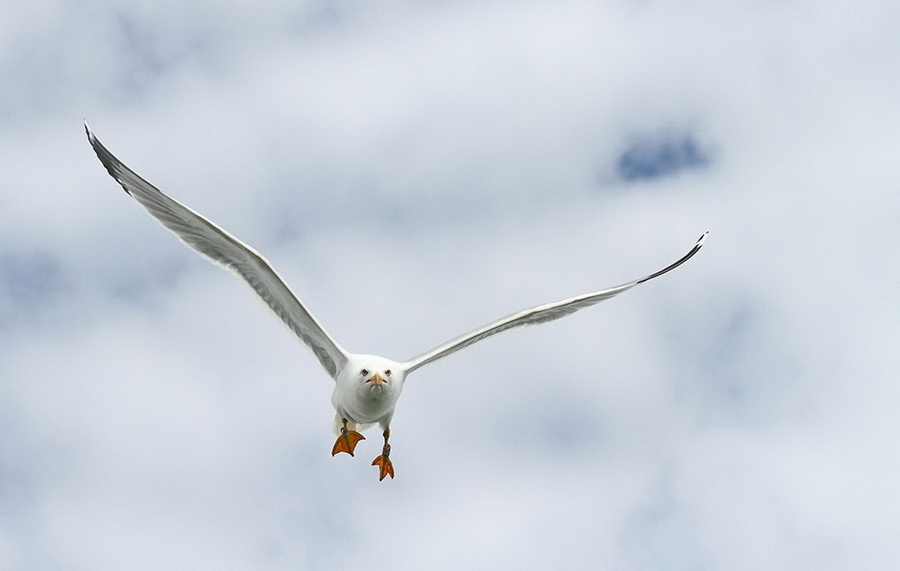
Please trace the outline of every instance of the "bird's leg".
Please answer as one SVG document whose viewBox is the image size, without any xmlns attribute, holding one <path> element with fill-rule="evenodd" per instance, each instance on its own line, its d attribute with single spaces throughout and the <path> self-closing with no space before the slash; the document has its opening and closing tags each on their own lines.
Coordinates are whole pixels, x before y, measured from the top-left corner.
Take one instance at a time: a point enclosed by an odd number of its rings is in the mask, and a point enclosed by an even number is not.
<svg viewBox="0 0 900 571">
<path fill-rule="evenodd" d="M 348 430 L 347 426 L 348 422 L 347 418 L 342 418 L 342 426 L 340 430 L 340 434 L 335 443 L 332 450 L 332 456 L 333 456 L 341 452 L 345 452 L 353 456 L 356 445 L 361 440 L 366 439 L 363 435 L 354 430 Z"/>
<path fill-rule="evenodd" d="M 388 474 L 393 480 L 394 476 L 394 471 L 392 463 L 389 458 L 391 447 L 389 443 L 390 429 L 386 427 L 383 433 L 384 443 L 382 455 L 379 456 L 373 460 L 372 465 L 379 467 L 380 472 L 379 481 L 383 480 Z"/>
</svg>

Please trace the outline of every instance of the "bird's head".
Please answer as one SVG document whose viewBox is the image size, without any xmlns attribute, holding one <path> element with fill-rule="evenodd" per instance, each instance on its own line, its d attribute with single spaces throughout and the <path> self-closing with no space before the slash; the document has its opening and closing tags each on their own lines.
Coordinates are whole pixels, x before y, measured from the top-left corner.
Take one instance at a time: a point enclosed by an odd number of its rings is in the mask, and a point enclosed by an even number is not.
<svg viewBox="0 0 900 571">
<path fill-rule="evenodd" d="M 405 379 L 405 370 L 400 363 L 372 355 L 365 355 L 354 359 L 353 367 L 350 371 L 359 390 L 373 397 L 398 393 Z"/>
</svg>

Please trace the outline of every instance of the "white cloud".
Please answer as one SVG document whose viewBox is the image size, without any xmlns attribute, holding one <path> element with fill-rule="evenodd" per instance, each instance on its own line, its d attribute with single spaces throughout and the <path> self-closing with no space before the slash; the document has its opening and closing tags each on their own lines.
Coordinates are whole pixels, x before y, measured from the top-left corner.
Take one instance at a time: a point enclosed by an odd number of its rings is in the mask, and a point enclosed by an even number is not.
<svg viewBox="0 0 900 571">
<path fill-rule="evenodd" d="M 75 7 L 49 2 L 19 6 L 0 25 L 0 213 L 0 472 L 0 567 L 90 569 L 126 567 L 193 569 L 546 567 L 660 569 L 880 569 L 897 565 L 896 408 L 897 268 L 889 264 L 895 239 L 898 74 L 894 3 L 872 0 L 862 4 L 665 2 L 389 3 L 376 8 L 344 3 L 92 3 Z M 493 338 L 413 375 L 396 414 L 392 439 L 398 479 L 379 483 L 368 459 L 378 453 L 377 433 L 360 445 L 358 458 L 330 458 L 330 382 L 318 365 L 237 279 L 198 258 L 142 212 L 102 171 L 80 130 L 82 116 L 121 158 L 159 186 L 262 250 L 346 347 L 404 358 L 506 312 L 626 280 L 669 262 L 708 226 L 713 232 L 703 253 L 675 273 L 564 321 Z M 709 155 L 707 165 L 626 185 L 614 169 L 629 144 L 657 135 L 691 138 Z"/>
</svg>

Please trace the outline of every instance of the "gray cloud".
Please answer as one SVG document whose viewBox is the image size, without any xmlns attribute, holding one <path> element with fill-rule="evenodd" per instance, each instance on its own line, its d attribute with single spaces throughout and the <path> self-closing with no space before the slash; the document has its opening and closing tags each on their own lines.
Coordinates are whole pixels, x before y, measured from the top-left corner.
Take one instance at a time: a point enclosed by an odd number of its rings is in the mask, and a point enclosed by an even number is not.
<svg viewBox="0 0 900 571">
<path fill-rule="evenodd" d="M 616 172 L 623 179 L 630 182 L 656 179 L 678 173 L 685 170 L 695 169 L 708 166 L 711 158 L 699 146 L 692 136 L 688 135 L 665 135 L 658 137 L 641 137 L 625 149 L 619 156 L 616 162 Z"/>
<path fill-rule="evenodd" d="M 174 569 L 420 568 L 880 569 L 900 560 L 897 548 L 896 436 L 897 269 L 888 263 L 896 238 L 897 58 L 894 4 L 873 0 L 860 5 L 626 2 L 535 2 L 512 9 L 502 3 L 393 2 L 369 8 L 346 2 L 41 3 L 17 6 L 0 25 L 0 341 L 0 567 L 15 569 L 169 568 Z M 679 271 L 563 321 L 499 336 L 415 373 L 399 405 L 392 435 L 397 480 L 379 483 L 369 463 L 379 447 L 373 433 L 354 458 L 330 458 L 330 383 L 314 359 L 237 279 L 200 259 L 144 214 L 104 173 L 80 131 L 83 116 L 114 152 L 149 180 L 260 249 L 347 348 L 405 358 L 501 314 L 640 276 L 674 259 L 703 229 L 712 229 L 708 247 Z"/>
</svg>

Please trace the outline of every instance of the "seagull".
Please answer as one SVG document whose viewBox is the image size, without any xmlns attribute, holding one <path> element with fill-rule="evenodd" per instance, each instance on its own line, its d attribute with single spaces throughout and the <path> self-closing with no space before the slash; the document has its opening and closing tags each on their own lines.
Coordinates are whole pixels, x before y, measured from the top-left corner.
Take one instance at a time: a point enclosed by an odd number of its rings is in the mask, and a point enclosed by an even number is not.
<svg viewBox="0 0 900 571">
<path fill-rule="evenodd" d="M 394 468 L 391 459 L 390 426 L 398 399 L 408 375 L 422 367 L 496 334 L 516 327 L 539 324 L 558 319 L 612 297 L 673 270 L 691 258 L 701 249 L 708 234 L 704 232 L 687 253 L 663 269 L 620 285 L 519 311 L 463 334 L 405 361 L 397 361 L 376 355 L 352 353 L 343 348 L 319 322 L 262 255 L 211 221 L 165 194 L 124 164 L 100 142 L 85 121 L 84 126 L 89 141 L 100 161 L 112 177 L 159 222 L 204 257 L 237 273 L 312 352 L 335 383 L 331 401 L 335 411 L 334 428 L 337 438 L 332 449 L 332 456 L 343 453 L 353 456 L 358 443 L 366 438 L 360 433 L 377 423 L 382 430 L 383 442 L 382 453 L 371 463 L 379 469 L 379 481 L 388 476 L 394 479 Z"/>
</svg>

